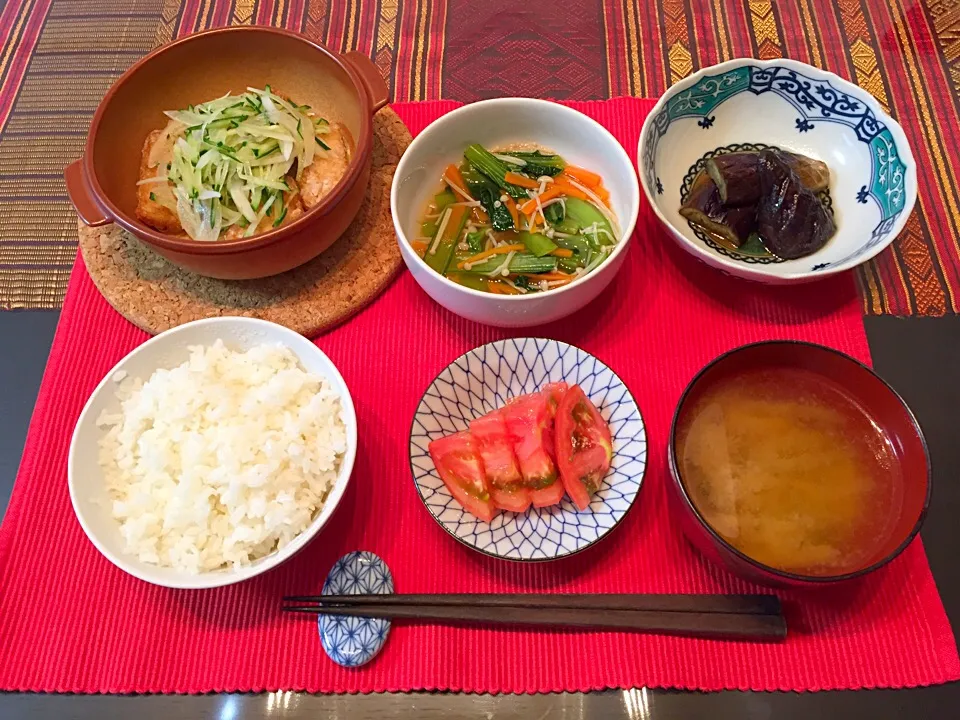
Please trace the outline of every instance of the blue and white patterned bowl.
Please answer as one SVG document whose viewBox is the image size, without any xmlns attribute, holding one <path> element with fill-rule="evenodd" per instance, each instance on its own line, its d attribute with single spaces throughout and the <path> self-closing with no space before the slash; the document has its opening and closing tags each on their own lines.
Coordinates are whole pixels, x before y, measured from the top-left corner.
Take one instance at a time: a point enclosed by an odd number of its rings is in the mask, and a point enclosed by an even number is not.
<svg viewBox="0 0 960 720">
<path fill-rule="evenodd" d="M 318 629 L 323 649 L 333 661 L 345 667 L 358 667 L 371 661 L 384 646 L 390 630 L 390 621 L 386 619 L 335 615 L 321 615 L 318 619 Z M 343 556 L 334 565 L 330 571 L 322 589 L 322 595 L 337 595 L 394 594 L 394 585 L 391 573 L 382 559 L 373 553 L 365 551 L 356 551 Z"/>
<path fill-rule="evenodd" d="M 870 94 L 831 73 L 791 60 L 738 59 L 707 68 L 671 87 L 660 99 L 644 123 L 638 148 L 638 166 L 641 184 L 660 221 L 683 248 L 706 263 L 733 275 L 771 283 L 792 283 L 813 280 L 853 268 L 878 254 L 900 234 L 917 198 L 916 164 L 902 128 L 890 118 Z M 830 198 L 838 231 L 821 250 L 807 257 L 786 261 L 750 258 L 731 252 L 696 234 L 679 212 L 685 180 L 689 184 L 695 166 L 709 154 L 757 144 L 780 147 L 822 160 L 831 168 Z"/>
<path fill-rule="evenodd" d="M 464 544 L 487 555 L 518 561 L 552 560 L 580 552 L 603 538 L 621 521 L 638 496 L 646 465 L 647 442 L 643 418 L 629 390 L 610 368 L 580 348 L 549 339 L 520 338 L 494 342 L 469 351 L 445 368 L 427 389 L 414 416 L 410 437 L 410 463 L 416 486 L 426 508 L 447 532 Z M 567 496 L 558 506 L 531 509 L 524 513 L 501 512 L 489 524 L 464 511 L 443 484 L 428 452 L 428 445 L 434 439 L 469 428 L 470 421 L 504 405 L 509 397 L 536 391 L 548 383 L 559 381 L 580 385 L 610 425 L 613 442 L 612 467 L 588 509 L 579 512 Z"/>
</svg>

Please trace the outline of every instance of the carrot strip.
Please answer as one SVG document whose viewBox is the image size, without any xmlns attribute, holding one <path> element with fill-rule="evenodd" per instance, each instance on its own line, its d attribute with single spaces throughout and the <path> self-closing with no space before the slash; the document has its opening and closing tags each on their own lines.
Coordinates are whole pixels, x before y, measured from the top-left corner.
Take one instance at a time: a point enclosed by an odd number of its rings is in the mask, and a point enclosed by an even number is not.
<svg viewBox="0 0 960 720">
<path fill-rule="evenodd" d="M 561 196 L 566 196 L 578 198 L 587 202 L 592 202 L 586 193 L 571 185 L 569 185 L 564 182 L 556 183 L 553 183 L 561 189 Z"/>
<path fill-rule="evenodd" d="M 538 196 L 540 201 L 541 205 L 547 201 L 558 197 L 567 196 L 575 197 L 589 202 L 589 198 L 584 192 L 561 180 L 555 178 L 553 183 L 550 184 L 545 191 Z M 536 198 L 532 198 L 520 207 L 521 212 L 528 216 L 535 212 L 538 207 Z"/>
<path fill-rule="evenodd" d="M 427 248 L 428 247 L 428 243 L 424 241 L 411 241 L 410 244 L 413 249 L 417 252 L 422 255 Z"/>
<path fill-rule="evenodd" d="M 563 194 L 563 189 L 556 184 L 558 183 L 552 183 L 538 196 L 541 204 L 547 201 Z M 529 216 L 535 212 L 538 206 L 536 198 L 532 198 L 520 206 L 520 211 L 524 214 Z"/>
<path fill-rule="evenodd" d="M 472 217 L 473 221 L 482 224 L 489 224 L 489 217 L 484 209 L 479 207 L 474 207 L 473 210 Z"/>
<path fill-rule="evenodd" d="M 466 184 L 461 173 L 455 164 L 450 163 L 445 170 L 442 177 L 445 182 L 450 185 L 462 190 L 466 188 Z"/>
<path fill-rule="evenodd" d="M 517 205 L 513 198 L 508 195 L 505 203 L 504 203 L 511 216 L 515 228 L 519 230 L 519 219 Z"/>
<path fill-rule="evenodd" d="M 487 283 L 488 291 L 495 294 L 514 295 L 522 294 L 519 291 L 507 284 L 493 281 L 488 281 Z"/>
<path fill-rule="evenodd" d="M 481 252 L 458 263 L 458 269 L 464 269 L 467 264 L 472 264 L 483 260 L 489 257 L 500 254 L 506 254 L 510 252 L 521 252 L 525 249 L 525 245 L 519 244 L 508 245 L 490 249 Z"/>
<path fill-rule="evenodd" d="M 601 185 L 591 188 L 592 192 L 608 207 L 610 207 L 610 193 L 608 189 Z"/>
<path fill-rule="evenodd" d="M 558 180 L 555 178 L 553 186 L 558 188 L 562 191 L 562 195 L 577 197 L 586 201 L 590 201 L 588 197 L 584 192 L 568 182 L 566 179 L 562 178 Z"/>
<path fill-rule="evenodd" d="M 563 258 L 573 258 L 573 252 L 571 249 L 563 248 L 558 248 L 550 253 L 550 255 Z"/>
<path fill-rule="evenodd" d="M 474 201 L 474 199 L 466 189 L 466 184 L 458 168 L 454 164 L 450 164 L 443 173 L 442 178 L 454 193 L 461 196 L 465 201 Z"/>
<path fill-rule="evenodd" d="M 567 165 L 561 174 L 570 176 L 581 183 L 592 189 L 598 186 L 602 183 L 602 177 L 596 173 L 574 165 Z"/>
<path fill-rule="evenodd" d="M 537 189 L 540 185 L 537 181 L 527 177 L 518 173 L 507 171 L 504 178 L 505 182 L 522 187 L 530 189 Z"/>
</svg>

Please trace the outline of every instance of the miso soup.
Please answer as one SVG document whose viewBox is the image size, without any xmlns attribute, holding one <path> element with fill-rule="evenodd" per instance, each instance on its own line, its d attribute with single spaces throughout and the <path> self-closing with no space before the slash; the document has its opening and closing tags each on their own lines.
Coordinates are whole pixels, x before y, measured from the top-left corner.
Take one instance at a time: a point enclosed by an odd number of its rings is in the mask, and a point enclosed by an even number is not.
<svg viewBox="0 0 960 720">
<path fill-rule="evenodd" d="M 678 425 L 675 451 L 681 477 L 690 498 L 710 526 L 729 543 L 748 556 L 773 568 L 804 575 L 833 576 L 861 569 L 892 531 L 902 504 L 900 467 L 891 445 L 867 411 L 837 385 L 807 370 L 784 368 L 745 371 L 717 382 L 684 408 Z"/>
</svg>

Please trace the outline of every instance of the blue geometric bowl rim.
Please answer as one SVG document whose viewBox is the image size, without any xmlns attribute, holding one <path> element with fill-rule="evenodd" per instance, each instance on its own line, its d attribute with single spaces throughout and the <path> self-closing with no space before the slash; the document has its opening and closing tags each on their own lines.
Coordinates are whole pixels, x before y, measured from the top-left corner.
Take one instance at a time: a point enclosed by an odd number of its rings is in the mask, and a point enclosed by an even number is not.
<svg viewBox="0 0 960 720">
<path fill-rule="evenodd" d="M 643 122 L 639 136 L 636 159 L 636 168 L 641 187 L 651 208 L 661 223 L 672 230 L 671 236 L 682 238 L 683 245 L 698 257 L 708 259 L 740 275 L 762 280 L 798 281 L 819 279 L 845 272 L 869 261 L 888 247 L 902 232 L 915 206 L 918 195 L 917 165 L 910 144 L 901 125 L 889 115 L 869 92 L 832 72 L 790 59 L 760 60 L 742 56 L 704 68 L 668 88 L 660 97 Z M 681 92 L 697 84 L 705 76 L 725 73 L 746 65 L 765 67 L 783 67 L 835 84 L 836 88 L 854 96 L 868 106 L 887 127 L 896 140 L 898 153 L 905 166 L 907 174 L 906 190 L 907 198 L 902 211 L 894 221 L 887 240 L 851 261 L 819 272 L 799 271 L 786 275 L 771 272 L 764 266 L 747 266 L 705 249 L 690 241 L 661 212 L 641 166 L 645 138 L 652 120 L 668 101 Z"/>
<path fill-rule="evenodd" d="M 409 451 L 419 408 L 423 403 L 429 389 L 434 386 L 444 372 L 459 361 L 483 348 L 510 341 L 541 341 L 563 345 L 579 351 L 603 364 L 623 386 L 627 395 L 637 410 L 645 443 L 649 446 L 647 439 L 647 427 L 640 407 L 626 382 L 602 359 L 576 345 L 555 339 L 538 336 L 526 336 L 518 338 L 505 338 L 482 344 L 464 352 L 442 368 L 425 389 L 416 405 L 408 437 L 408 460 L 416 494 L 427 512 L 444 531 L 462 545 L 480 554 L 500 560 L 516 563 L 546 563 L 565 559 L 579 554 L 594 547 L 617 529 L 636 504 L 642 490 L 649 463 L 644 461 L 643 470 L 637 482 L 637 489 L 629 505 L 617 520 L 595 539 L 578 549 L 552 557 L 523 558 L 507 557 L 476 547 L 454 533 L 433 513 L 420 491 L 415 469 Z"/>
</svg>

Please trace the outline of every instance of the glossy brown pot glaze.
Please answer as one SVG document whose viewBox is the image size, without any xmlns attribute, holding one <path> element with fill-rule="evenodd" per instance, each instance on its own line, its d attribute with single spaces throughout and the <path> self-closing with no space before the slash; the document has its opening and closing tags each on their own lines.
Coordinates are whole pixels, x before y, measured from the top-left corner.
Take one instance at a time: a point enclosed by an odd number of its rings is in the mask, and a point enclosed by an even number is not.
<svg viewBox="0 0 960 720">
<path fill-rule="evenodd" d="M 388 89 L 377 67 L 366 56 L 353 52 L 341 56 L 298 34 L 269 27 L 224 27 L 192 35 L 155 50 L 121 76 L 104 97 L 93 119 L 83 157 L 65 168 L 68 193 L 81 219 L 90 227 L 115 222 L 175 264 L 202 275 L 227 279 L 249 279 L 269 276 L 294 268 L 323 252 L 341 235 L 354 218 L 364 198 L 372 159 L 373 134 L 372 115 L 388 102 Z M 229 92 L 237 93 L 267 84 L 301 104 L 308 104 L 329 119 L 343 123 L 356 141 L 355 151 L 344 177 L 322 201 L 289 225 L 253 237 L 230 241 L 204 242 L 158 232 L 135 218 L 136 192 L 142 145 L 148 133 L 167 124 L 163 111 L 208 101 Z"/>
<path fill-rule="evenodd" d="M 820 587 L 852 579 L 873 571 L 897 557 L 917 535 L 925 518 L 931 495 L 930 463 L 926 443 L 916 419 L 899 395 L 870 369 L 843 353 L 811 343 L 788 341 L 772 341 L 743 346 L 720 356 L 699 372 L 685 389 L 673 418 L 668 449 L 668 464 L 671 476 L 668 485 L 668 500 L 671 514 L 693 545 L 707 558 L 737 575 L 762 584 L 784 587 Z M 686 409 L 693 407 L 703 392 L 729 377 L 745 370 L 783 367 L 803 369 L 815 373 L 840 385 L 859 404 L 869 412 L 882 432 L 889 440 L 901 469 L 903 500 L 899 517 L 890 533 L 854 571 L 834 576 L 812 576 L 795 574 L 765 565 L 744 554 L 726 541 L 710 526 L 695 505 L 685 487 L 676 456 L 676 433 Z"/>
</svg>

